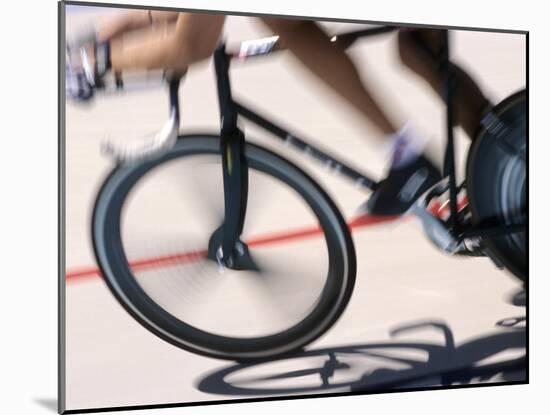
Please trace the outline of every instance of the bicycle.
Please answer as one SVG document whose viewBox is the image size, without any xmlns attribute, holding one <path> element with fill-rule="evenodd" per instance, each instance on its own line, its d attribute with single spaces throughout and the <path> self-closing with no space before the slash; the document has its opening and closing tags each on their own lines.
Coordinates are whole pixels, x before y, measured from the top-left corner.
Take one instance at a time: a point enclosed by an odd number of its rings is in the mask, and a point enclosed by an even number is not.
<svg viewBox="0 0 550 415">
<path fill-rule="evenodd" d="M 247 142 L 236 121 L 241 117 L 269 132 L 287 146 L 298 150 L 324 165 L 339 176 L 352 181 L 362 190 L 372 191 L 378 184 L 366 175 L 269 120 L 233 99 L 229 75 L 230 61 L 268 55 L 280 49 L 276 37 L 242 43 L 238 49 L 229 50 L 222 41 L 214 54 L 221 125 L 220 134 L 196 134 L 178 135 L 180 109 L 178 97 L 179 77 L 169 81 L 170 119 L 157 137 L 158 148 L 150 154 L 146 151 L 133 158 L 109 149 L 119 162 L 99 189 L 92 216 L 92 237 L 95 256 L 109 289 L 130 315 L 151 332 L 175 346 L 204 356 L 241 361 L 260 360 L 286 355 L 311 343 L 334 325 L 345 309 L 353 291 L 356 271 L 356 255 L 349 228 L 335 204 L 319 184 L 292 162 L 261 146 Z M 481 131 L 469 150 L 465 183 L 456 183 L 452 110 L 453 72 L 450 62 L 447 35 L 443 47 L 447 116 L 447 144 L 445 152 L 444 180 L 431 189 L 416 202 L 410 212 L 419 218 L 429 239 L 446 253 L 456 255 L 487 256 L 525 282 L 527 277 L 527 124 L 526 89 L 514 94 L 493 108 L 483 119 Z M 170 177 L 223 178 L 223 188 L 218 190 L 216 200 L 223 205 L 223 215 L 211 224 L 205 239 L 195 243 L 191 250 L 175 251 L 148 261 L 131 261 L 132 238 L 127 236 L 132 224 L 143 226 L 143 213 L 169 192 L 154 180 L 165 173 Z M 289 278 L 290 271 L 280 273 L 276 282 L 265 276 L 275 263 L 283 266 L 290 263 L 288 256 L 280 256 L 277 261 L 265 259 L 266 254 L 260 248 L 289 237 L 276 233 L 261 237 L 244 238 L 251 199 L 250 183 L 259 190 L 262 180 L 287 191 L 285 221 L 308 219 L 312 226 L 293 233 L 307 239 L 312 248 L 302 250 L 302 255 L 316 255 L 300 272 L 300 279 Z M 150 236 L 156 232 L 197 233 L 194 220 L 182 221 L 177 216 L 181 204 L 164 202 L 165 215 L 154 213 L 155 220 L 175 213 L 178 219 L 150 228 L 145 234 L 153 247 L 160 247 L 160 240 Z M 391 31 L 396 27 L 379 27 L 334 36 L 334 41 L 348 47 L 361 38 Z M 263 308 L 300 316 L 296 321 L 280 323 L 282 316 L 270 320 Z M 178 272 L 152 277 L 147 274 L 155 263 L 169 267 Z M 266 291 L 283 296 L 279 302 L 254 303 L 256 295 L 264 295 Z M 207 289 L 212 300 L 189 298 L 192 292 Z M 243 281 L 254 287 L 254 295 L 247 296 L 238 290 Z M 181 244 L 193 238 L 175 235 L 173 244 Z M 223 280 L 224 289 L 211 290 L 209 284 Z M 152 196 L 139 196 L 149 182 Z M 202 169 L 213 167 L 217 176 L 202 173 Z M 281 249 L 270 247 L 268 252 L 276 257 Z M 184 206 L 196 204 L 195 198 L 187 198 Z M 298 268 L 306 261 L 293 261 L 291 266 Z M 180 289 L 184 279 L 190 286 L 189 290 Z M 304 281 L 299 289 L 285 287 Z M 444 197 L 449 201 L 442 208 L 438 201 Z M 200 213 L 215 209 L 211 202 Z M 239 316 L 240 322 L 237 328 L 231 316 Z M 311 288 L 318 278 L 323 278 L 316 289 Z M 203 312 L 192 311 L 194 306 L 205 308 Z M 290 201 L 297 196 L 299 201 L 290 207 Z M 207 187 L 221 186 L 221 179 Z M 290 302 L 297 295 L 308 298 Z M 189 169 L 185 175 L 176 169 Z M 213 271 L 214 276 L 207 276 L 206 271 Z M 220 307 L 219 316 L 212 315 Z"/>
</svg>

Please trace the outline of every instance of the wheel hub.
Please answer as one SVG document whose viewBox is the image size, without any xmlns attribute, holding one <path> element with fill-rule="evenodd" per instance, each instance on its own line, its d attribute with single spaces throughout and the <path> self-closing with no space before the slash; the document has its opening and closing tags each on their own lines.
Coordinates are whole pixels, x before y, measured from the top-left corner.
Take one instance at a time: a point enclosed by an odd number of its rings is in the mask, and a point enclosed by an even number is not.
<svg viewBox="0 0 550 415">
<path fill-rule="evenodd" d="M 220 272 L 223 272 L 227 268 L 234 270 L 244 270 L 259 271 L 259 269 L 252 257 L 249 249 L 246 243 L 241 240 L 237 241 L 232 252 L 227 255 L 223 252 L 222 246 L 223 234 L 223 224 L 215 230 L 210 238 L 208 245 L 208 252 L 207 257 L 217 263 Z"/>
</svg>

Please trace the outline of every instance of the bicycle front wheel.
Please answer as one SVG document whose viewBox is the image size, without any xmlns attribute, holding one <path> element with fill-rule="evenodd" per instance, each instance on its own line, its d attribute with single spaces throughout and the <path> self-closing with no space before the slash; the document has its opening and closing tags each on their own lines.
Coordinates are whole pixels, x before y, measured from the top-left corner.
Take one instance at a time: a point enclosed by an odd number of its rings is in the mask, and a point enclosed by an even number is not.
<svg viewBox="0 0 550 415">
<path fill-rule="evenodd" d="M 349 230 L 337 208 L 324 191 L 300 169 L 266 149 L 246 143 L 245 152 L 249 167 L 249 194 L 245 224 L 242 237 L 256 266 L 255 270 L 226 270 L 207 256 L 208 240 L 223 221 L 223 189 L 221 159 L 218 136 L 182 136 L 168 153 L 154 160 L 118 166 L 105 181 L 99 193 L 93 213 L 92 234 L 96 258 L 109 288 L 125 309 L 148 330 L 176 346 L 206 356 L 235 360 L 263 359 L 285 354 L 303 347 L 320 336 L 334 324 L 347 305 L 354 285 L 356 268 L 355 254 Z"/>
</svg>

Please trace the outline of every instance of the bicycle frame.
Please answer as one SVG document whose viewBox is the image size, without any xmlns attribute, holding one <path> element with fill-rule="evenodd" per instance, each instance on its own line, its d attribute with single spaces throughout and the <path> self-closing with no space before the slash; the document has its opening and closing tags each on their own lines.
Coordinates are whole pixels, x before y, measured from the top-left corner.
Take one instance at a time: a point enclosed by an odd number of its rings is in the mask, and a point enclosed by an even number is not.
<svg viewBox="0 0 550 415">
<path fill-rule="evenodd" d="M 286 145 L 294 148 L 322 164 L 332 172 L 350 180 L 358 187 L 373 191 L 379 184 L 367 175 L 332 156 L 327 152 L 301 138 L 233 99 L 231 92 L 229 73 L 230 61 L 235 58 L 242 59 L 242 54 L 227 52 L 225 43 L 221 42 L 214 55 L 221 120 L 220 146 L 223 159 L 224 196 L 225 200 L 225 220 L 223 226 L 222 255 L 217 257 L 218 261 L 222 260 L 226 266 L 235 267 L 235 259 L 231 253 L 239 239 L 245 221 L 248 187 L 248 168 L 244 154 L 244 135 L 237 125 L 237 120 L 240 116 L 270 132 L 274 137 L 278 138 Z M 455 149 L 453 119 L 454 69 L 449 57 L 449 34 L 447 30 L 443 42 L 440 59 L 443 78 L 444 100 L 447 109 L 446 113 L 447 139 L 445 151 L 443 172 L 448 181 L 450 204 L 450 214 L 447 232 L 449 237 L 457 241 L 484 236 L 505 234 L 517 232 L 521 226 L 501 226 L 484 229 L 462 229 L 458 219 L 458 189 L 456 181 Z M 331 39 L 346 48 L 361 38 L 397 30 L 392 26 L 385 26 L 337 35 Z M 266 55 L 280 49 L 275 46 L 276 41 L 268 41 L 264 43 L 259 43 L 248 57 Z M 428 227 L 441 225 L 429 220 Z"/>
<path fill-rule="evenodd" d="M 244 135 L 237 125 L 237 120 L 239 115 L 267 130 L 287 144 L 292 146 L 313 157 L 335 172 L 340 173 L 352 180 L 359 186 L 372 190 L 376 188 L 377 183 L 366 175 L 338 160 L 318 148 L 314 147 L 282 127 L 276 125 L 250 109 L 234 100 L 232 96 L 229 75 L 229 70 L 231 55 L 226 52 L 225 43 L 220 43 L 214 53 L 214 62 L 216 75 L 221 126 L 220 133 L 220 146 L 222 157 L 225 217 L 224 222 L 212 236 L 209 245 L 209 256 L 214 257 L 222 265 L 237 269 L 245 266 L 244 261 L 250 267 L 251 261 L 249 256 L 237 256 L 233 255 L 235 247 L 238 242 L 246 248 L 245 244 L 239 239 L 243 228 L 246 211 L 248 188 L 248 168 L 244 154 Z M 349 47 L 359 36 L 366 36 L 371 31 L 362 31 L 342 37 Z M 394 28 L 376 28 L 376 33 L 383 33 Z M 263 51 L 254 55 L 267 54 Z M 220 243 L 221 251 L 216 246 Z"/>
</svg>

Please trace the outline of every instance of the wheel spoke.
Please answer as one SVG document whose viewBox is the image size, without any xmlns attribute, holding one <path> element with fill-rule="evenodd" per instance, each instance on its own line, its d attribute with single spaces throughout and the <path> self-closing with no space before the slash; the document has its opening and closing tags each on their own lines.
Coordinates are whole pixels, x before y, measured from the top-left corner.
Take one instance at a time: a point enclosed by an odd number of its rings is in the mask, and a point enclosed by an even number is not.
<svg viewBox="0 0 550 415">
<path fill-rule="evenodd" d="M 191 163 L 175 163 L 173 170 L 167 177 L 174 191 L 194 214 L 192 219 L 201 225 L 201 230 L 206 232 L 215 230 L 223 220 L 224 214 L 223 188 L 221 167 L 215 156 L 204 157 Z"/>
<path fill-rule="evenodd" d="M 315 305 L 322 291 L 326 278 L 326 268 L 312 266 L 312 262 L 305 258 L 295 259 L 292 255 L 284 257 L 279 256 L 273 256 L 261 249 L 252 250 L 253 257 L 260 271 L 249 273 L 247 282 L 253 286 L 266 304 L 270 304 L 278 313 L 288 321 L 298 321 L 298 317 L 303 318 Z"/>
</svg>

